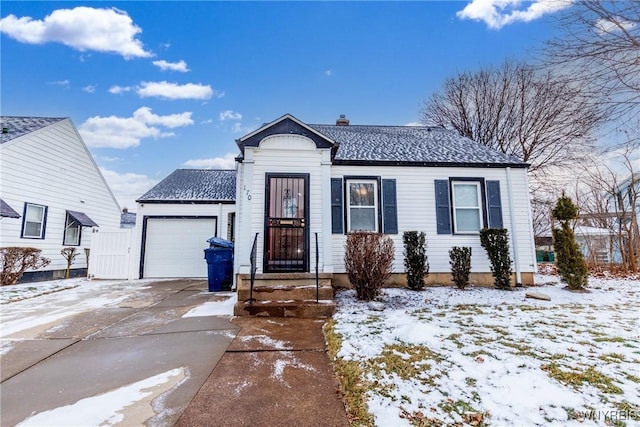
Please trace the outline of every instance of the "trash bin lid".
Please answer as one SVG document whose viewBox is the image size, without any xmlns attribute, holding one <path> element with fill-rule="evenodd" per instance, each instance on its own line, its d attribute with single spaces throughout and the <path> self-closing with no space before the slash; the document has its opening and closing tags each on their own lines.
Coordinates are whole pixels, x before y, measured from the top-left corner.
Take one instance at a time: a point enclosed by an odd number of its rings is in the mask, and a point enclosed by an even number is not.
<svg viewBox="0 0 640 427">
<path fill-rule="evenodd" d="M 211 247 L 215 247 L 232 248 L 234 247 L 234 243 L 230 241 L 217 237 L 213 237 L 207 240 Z"/>
</svg>

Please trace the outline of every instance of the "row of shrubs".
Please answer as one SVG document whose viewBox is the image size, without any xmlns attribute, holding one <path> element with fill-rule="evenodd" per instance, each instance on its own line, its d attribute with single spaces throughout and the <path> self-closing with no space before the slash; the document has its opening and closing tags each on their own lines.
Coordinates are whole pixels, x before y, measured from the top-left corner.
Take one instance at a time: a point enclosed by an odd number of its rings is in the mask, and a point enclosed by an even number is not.
<svg viewBox="0 0 640 427">
<path fill-rule="evenodd" d="M 369 232 L 351 232 L 347 237 L 345 255 L 345 266 L 349 279 L 355 290 L 359 299 L 372 300 L 379 294 L 380 290 L 391 274 L 394 257 L 394 244 L 390 237 L 379 233 Z M 500 289 L 510 289 L 511 269 L 512 262 L 509 253 L 507 229 L 486 228 L 480 231 L 481 245 L 487 252 L 490 261 L 495 286 Z M 428 258 L 426 254 L 426 236 L 424 232 L 414 231 L 403 232 L 404 262 L 408 287 L 414 290 L 421 290 L 424 286 L 424 279 L 429 273 Z M 464 289 L 469 283 L 472 249 L 468 247 L 453 247 L 449 252 L 452 278 L 457 288 Z"/>
<path fill-rule="evenodd" d="M 391 238 L 380 233 L 366 232 L 352 232 L 347 237 L 345 256 L 345 267 L 350 281 L 359 299 L 372 300 L 379 294 L 381 288 L 391 274 L 394 257 L 394 245 Z M 556 265 L 562 280 L 567 283 L 568 288 L 574 290 L 582 289 L 587 285 L 588 275 L 587 265 L 575 239 L 570 222 L 578 217 L 578 209 L 563 192 L 551 213 L 560 223 L 561 227 L 553 230 L 554 245 L 557 255 Z M 501 228 L 485 228 L 480 231 L 480 243 L 487 253 L 496 289 L 510 290 L 512 260 L 509 254 L 508 230 Z M 426 251 L 426 236 L 424 232 L 408 231 L 403 233 L 404 261 L 408 287 L 417 291 L 424 287 L 424 278 L 429 274 L 429 267 Z M 472 251 L 470 247 L 452 247 L 449 252 L 452 278 L 457 288 L 464 289 L 469 283 Z"/>
</svg>

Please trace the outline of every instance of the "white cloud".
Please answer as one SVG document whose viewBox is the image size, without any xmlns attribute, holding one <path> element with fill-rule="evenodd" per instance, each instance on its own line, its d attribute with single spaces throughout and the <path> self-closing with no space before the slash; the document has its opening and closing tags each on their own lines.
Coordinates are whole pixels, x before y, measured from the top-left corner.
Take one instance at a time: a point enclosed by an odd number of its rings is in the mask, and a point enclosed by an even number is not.
<svg viewBox="0 0 640 427">
<path fill-rule="evenodd" d="M 420 126 L 424 126 L 424 124 L 419 122 L 410 122 L 404 125 L 407 126 L 415 126 L 413 127 Z"/>
<path fill-rule="evenodd" d="M 233 120 L 241 120 L 242 118 L 242 114 L 231 110 L 227 110 L 220 113 L 219 116 L 220 121 Z"/>
<path fill-rule="evenodd" d="M 31 44 L 41 44 L 49 42 L 58 42 L 80 51 L 94 51 L 118 54 L 127 59 L 135 57 L 149 57 L 153 54 L 144 50 L 142 42 L 135 37 L 143 30 L 136 26 L 126 12 L 113 8 L 94 8 L 81 6 L 71 9 L 59 9 L 54 11 L 42 20 L 35 20 L 30 17 L 23 17 L 19 18 L 12 14 L 0 20 L 0 31 L 21 42 Z"/>
<path fill-rule="evenodd" d="M 469 19 L 485 22 L 489 28 L 495 29 L 499 29 L 506 25 L 518 22 L 529 22 L 539 18 L 544 15 L 554 13 L 572 5 L 572 0 L 535 0 L 531 2 L 522 2 L 521 0 L 473 0 L 464 7 L 466 8 L 456 13 L 459 19 Z M 523 8 L 519 8 L 525 3 L 529 7 Z"/>
<path fill-rule="evenodd" d="M 253 130 L 254 130 L 254 128 L 249 126 L 244 126 L 239 122 L 235 122 L 232 127 L 232 131 L 236 133 L 248 133 Z"/>
<path fill-rule="evenodd" d="M 49 82 L 49 84 L 54 85 L 60 86 L 66 89 L 69 89 L 70 85 L 70 84 L 69 80 L 58 80 L 60 81 L 55 81 Z"/>
<path fill-rule="evenodd" d="M 158 67 L 163 71 L 168 71 L 188 72 L 191 70 L 187 66 L 186 62 L 183 60 L 174 63 L 168 62 L 164 60 L 160 60 L 156 61 L 153 61 L 152 64 Z"/>
<path fill-rule="evenodd" d="M 235 169 L 235 158 L 237 154 L 233 153 L 226 153 L 223 157 L 219 157 L 207 159 L 195 159 L 186 161 L 183 165 L 192 168 L 215 169 Z"/>
<path fill-rule="evenodd" d="M 118 174 L 120 173 L 100 167 L 101 172 L 122 208 L 128 208 L 130 212 L 135 211 L 137 206 L 135 200 L 141 196 L 159 182 L 159 181 L 140 174 L 130 173 Z"/>
<path fill-rule="evenodd" d="M 92 85 L 88 85 L 84 87 L 83 86 L 82 90 L 88 93 L 94 93 L 95 91 L 95 87 Z"/>
<path fill-rule="evenodd" d="M 161 82 L 142 82 L 140 87 L 138 87 L 136 91 L 139 96 L 144 97 L 156 97 L 174 100 L 179 99 L 210 99 L 214 94 L 213 89 L 208 85 L 196 84 L 190 83 L 182 85 L 163 81 Z"/>
<path fill-rule="evenodd" d="M 601 19 L 596 22 L 595 27 L 600 35 L 622 31 L 623 28 L 626 31 L 632 30 L 636 25 L 636 23 L 630 21 L 622 20 L 615 22 L 611 20 L 605 19 Z"/>
<path fill-rule="evenodd" d="M 325 70 L 324 73 L 325 76 L 330 77 L 333 75 L 333 71 L 329 69 L 330 70 Z"/>
<path fill-rule="evenodd" d="M 96 116 L 88 119 L 77 128 L 87 145 L 91 147 L 127 148 L 138 146 L 143 138 L 164 138 L 174 136 L 174 132 L 168 132 L 160 128 L 174 128 L 192 125 L 191 112 L 162 116 L 152 114 L 150 107 L 141 107 L 133 113 L 133 117 L 118 117 L 114 116 L 104 117 Z"/>
<path fill-rule="evenodd" d="M 115 94 L 119 94 L 133 90 L 133 88 L 131 87 L 124 87 L 116 85 L 113 85 L 109 90 L 110 93 Z"/>
</svg>

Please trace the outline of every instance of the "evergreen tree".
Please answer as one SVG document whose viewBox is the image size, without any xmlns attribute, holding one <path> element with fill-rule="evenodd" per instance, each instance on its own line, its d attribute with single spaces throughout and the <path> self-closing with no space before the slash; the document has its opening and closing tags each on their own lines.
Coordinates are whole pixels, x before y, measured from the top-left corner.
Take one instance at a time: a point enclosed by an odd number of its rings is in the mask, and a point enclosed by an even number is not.
<svg viewBox="0 0 640 427">
<path fill-rule="evenodd" d="M 569 197 L 565 196 L 564 191 L 552 211 L 552 216 L 560 222 L 560 228 L 555 228 L 552 230 L 554 247 L 556 254 L 556 266 L 561 277 L 568 285 L 570 289 L 583 289 L 588 283 L 588 269 L 582 253 L 576 241 L 574 233 L 571 227 L 571 221 L 578 218 L 578 209 Z"/>
</svg>

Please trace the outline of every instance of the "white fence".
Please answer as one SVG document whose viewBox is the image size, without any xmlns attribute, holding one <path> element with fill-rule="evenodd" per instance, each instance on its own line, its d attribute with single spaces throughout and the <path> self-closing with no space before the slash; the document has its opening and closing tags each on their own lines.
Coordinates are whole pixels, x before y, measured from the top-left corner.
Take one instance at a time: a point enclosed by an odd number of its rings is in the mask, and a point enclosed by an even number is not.
<svg viewBox="0 0 640 427">
<path fill-rule="evenodd" d="M 93 279 L 133 279 L 130 276 L 131 251 L 132 245 L 133 229 L 122 229 L 111 231 L 100 231 L 92 236 L 88 270 L 89 277 Z"/>
</svg>

